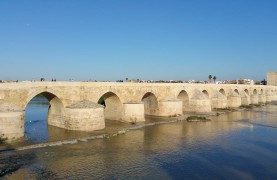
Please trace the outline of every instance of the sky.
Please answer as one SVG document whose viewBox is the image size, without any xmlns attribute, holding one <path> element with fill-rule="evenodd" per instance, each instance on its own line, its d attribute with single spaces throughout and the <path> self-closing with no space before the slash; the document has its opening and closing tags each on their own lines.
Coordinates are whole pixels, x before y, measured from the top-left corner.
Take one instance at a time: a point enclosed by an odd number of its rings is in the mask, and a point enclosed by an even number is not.
<svg viewBox="0 0 277 180">
<path fill-rule="evenodd" d="M 92 80 L 103 81 L 110 81 L 130 79 L 167 80 L 207 80 L 209 75 L 216 76 L 218 80 L 233 79 L 250 79 L 261 80 L 265 78 L 268 71 L 277 71 L 277 0 L 271 0 L 46 0 L 0 0 L 0 79 L 19 80 L 39 79 L 43 77 L 47 80 L 54 78 L 58 80 L 67 80 L 72 79 L 80 81 Z"/>
</svg>

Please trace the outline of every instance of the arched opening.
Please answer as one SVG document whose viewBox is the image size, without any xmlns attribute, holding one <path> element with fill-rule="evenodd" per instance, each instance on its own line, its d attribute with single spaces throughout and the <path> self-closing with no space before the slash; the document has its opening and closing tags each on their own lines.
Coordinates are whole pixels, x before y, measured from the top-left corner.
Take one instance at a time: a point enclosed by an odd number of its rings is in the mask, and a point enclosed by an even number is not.
<svg viewBox="0 0 277 180">
<path fill-rule="evenodd" d="M 208 99 L 209 97 L 209 92 L 208 94 L 207 90 L 203 90 L 202 93 L 204 93 L 207 97 Z"/>
<path fill-rule="evenodd" d="M 188 110 L 189 104 L 189 98 L 188 93 L 184 90 L 182 91 L 181 91 L 177 97 L 177 99 L 178 99 L 182 100 L 183 104 L 183 112 L 188 111 L 190 110 Z"/>
<path fill-rule="evenodd" d="M 115 93 L 111 92 L 107 92 L 109 93 L 105 93 L 98 101 L 98 104 L 100 104 L 104 106 L 105 107 L 104 112 L 105 119 L 110 120 L 122 120 L 122 117 L 123 109 L 121 101 L 118 96 Z"/>
<path fill-rule="evenodd" d="M 253 95 L 257 95 L 258 94 L 256 89 L 254 89 L 253 94 Z"/>
<path fill-rule="evenodd" d="M 262 96 L 264 93 L 263 89 L 260 89 L 262 90 L 260 91 Z"/>
<path fill-rule="evenodd" d="M 156 115 L 158 111 L 158 102 L 156 97 L 153 93 L 149 92 L 147 93 L 143 96 L 142 101 L 144 104 L 144 110 L 146 115 Z"/>
<path fill-rule="evenodd" d="M 238 89 L 235 89 L 234 92 L 239 95 L 239 93 Z"/>
<path fill-rule="evenodd" d="M 249 96 L 249 92 L 246 88 L 244 91 L 247 96 Z"/>
<path fill-rule="evenodd" d="M 48 139 L 49 132 L 48 131 L 48 124 L 60 127 L 60 124 L 64 123 L 63 119 L 61 119 L 65 116 L 65 112 L 63 104 L 59 98 L 53 94 L 48 92 L 43 92 L 38 94 L 31 99 L 26 106 L 25 111 L 25 132 L 25 138 L 30 141 L 35 142 L 46 142 Z"/>
<path fill-rule="evenodd" d="M 220 89 L 219 91 L 222 95 L 226 96 L 225 90 L 224 89 Z"/>
</svg>

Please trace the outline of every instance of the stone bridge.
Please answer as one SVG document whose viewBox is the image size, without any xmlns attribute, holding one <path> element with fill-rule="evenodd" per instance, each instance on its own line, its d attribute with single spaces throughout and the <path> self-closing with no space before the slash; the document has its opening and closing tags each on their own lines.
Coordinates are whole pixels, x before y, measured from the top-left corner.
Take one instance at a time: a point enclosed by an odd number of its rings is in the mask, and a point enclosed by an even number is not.
<svg viewBox="0 0 277 180">
<path fill-rule="evenodd" d="M 16 138 L 24 136 L 25 112 L 26 107 L 33 98 L 38 95 L 42 95 L 46 97 L 50 104 L 48 115 L 48 124 L 58 127 L 72 130 L 91 131 L 105 128 L 105 119 L 122 121 L 127 122 L 136 122 L 145 121 L 145 115 L 162 116 L 172 117 L 173 116 L 179 116 L 186 112 L 206 113 L 215 109 L 232 108 L 238 107 L 243 105 L 258 104 L 263 104 L 277 100 L 277 86 L 244 85 L 194 84 L 153 83 L 119 83 L 85 82 L 26 82 L 24 83 L 8 83 L 0 84 L 0 135 L 11 138 Z"/>
</svg>

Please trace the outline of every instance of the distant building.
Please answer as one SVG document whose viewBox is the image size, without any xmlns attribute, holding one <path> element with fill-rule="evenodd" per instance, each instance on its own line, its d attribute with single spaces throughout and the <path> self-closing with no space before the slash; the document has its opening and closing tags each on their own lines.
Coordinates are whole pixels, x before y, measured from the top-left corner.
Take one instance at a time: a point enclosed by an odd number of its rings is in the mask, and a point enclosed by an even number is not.
<svg viewBox="0 0 277 180">
<path fill-rule="evenodd" d="M 267 75 L 267 85 L 273 86 L 277 86 L 277 72 L 268 72 Z"/>
</svg>

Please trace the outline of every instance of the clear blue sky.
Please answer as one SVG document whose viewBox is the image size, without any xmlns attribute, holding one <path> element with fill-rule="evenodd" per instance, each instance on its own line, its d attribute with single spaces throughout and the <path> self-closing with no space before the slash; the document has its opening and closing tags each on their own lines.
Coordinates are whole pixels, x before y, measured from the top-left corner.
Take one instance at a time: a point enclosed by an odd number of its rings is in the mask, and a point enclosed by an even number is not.
<svg viewBox="0 0 277 180">
<path fill-rule="evenodd" d="M 209 74 L 215 75 L 219 80 L 230 79 L 248 78 L 261 80 L 266 77 L 266 71 L 277 71 L 277 0 L 0 0 L 0 79 L 16 79 L 20 80 L 45 78 L 50 79 L 67 80 L 71 78 L 78 80 L 85 80 L 94 79 L 101 80 L 136 79 L 178 79 L 183 80 L 188 79 L 207 80 Z"/>
</svg>

